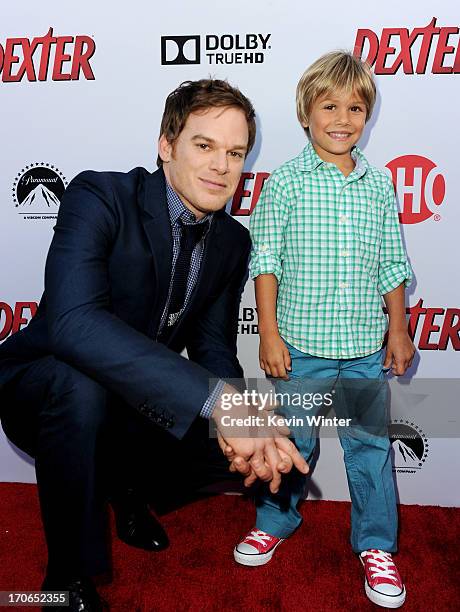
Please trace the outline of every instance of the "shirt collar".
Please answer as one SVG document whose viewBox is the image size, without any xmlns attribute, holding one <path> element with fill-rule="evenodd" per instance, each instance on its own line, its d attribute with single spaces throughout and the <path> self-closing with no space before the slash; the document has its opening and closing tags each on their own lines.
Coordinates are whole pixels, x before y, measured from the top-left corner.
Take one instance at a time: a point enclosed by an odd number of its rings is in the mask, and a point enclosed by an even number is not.
<svg viewBox="0 0 460 612">
<path fill-rule="evenodd" d="M 310 140 L 301 153 L 294 159 L 299 170 L 308 172 L 312 172 L 322 164 L 326 165 L 328 163 L 321 159 L 315 150 Z M 367 171 L 369 164 L 361 150 L 356 146 L 354 146 L 351 151 L 351 156 L 355 163 L 355 167 L 353 171 L 358 177 L 362 176 Z"/>
<path fill-rule="evenodd" d="M 209 221 L 210 224 L 213 217 L 213 213 L 207 214 L 201 220 L 196 220 L 195 215 L 185 206 L 177 193 L 176 193 L 167 180 L 166 181 L 166 189 L 168 210 L 171 224 L 172 227 L 178 222 L 180 217 L 185 224 L 200 224 Z"/>
<path fill-rule="evenodd" d="M 363 176 L 367 171 L 369 167 L 369 163 L 361 150 L 356 146 L 352 147 L 351 156 L 355 163 L 355 167 L 353 171 L 358 177 Z"/>
</svg>

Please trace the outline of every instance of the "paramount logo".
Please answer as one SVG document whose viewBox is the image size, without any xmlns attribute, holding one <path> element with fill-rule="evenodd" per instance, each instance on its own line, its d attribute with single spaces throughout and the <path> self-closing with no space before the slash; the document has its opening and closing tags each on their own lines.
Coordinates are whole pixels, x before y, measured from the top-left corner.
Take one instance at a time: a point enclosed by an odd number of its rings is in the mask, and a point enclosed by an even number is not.
<svg viewBox="0 0 460 612">
<path fill-rule="evenodd" d="M 395 454 L 398 458 L 400 463 L 403 461 L 405 465 L 413 465 L 418 467 L 419 459 L 415 452 L 406 444 L 399 439 L 393 442 L 392 444 Z"/>
<path fill-rule="evenodd" d="M 413 474 L 422 468 L 427 458 L 429 445 L 427 437 L 418 425 L 414 422 L 407 419 L 398 419 L 393 421 L 389 424 L 388 431 L 393 453 L 393 470 L 398 473 L 402 473 Z"/>
<path fill-rule="evenodd" d="M 21 206 L 25 207 L 35 205 L 41 208 L 46 207 L 51 208 L 53 205 L 57 207 L 59 206 L 60 202 L 56 195 L 49 189 L 44 185 L 40 183 L 40 184 L 32 190 L 21 204 Z"/>
<path fill-rule="evenodd" d="M 64 175 L 54 164 L 44 163 L 39 163 L 29 164 L 16 175 L 13 186 L 13 200 L 18 213 L 24 216 L 24 219 L 54 219 L 56 218 L 61 199 L 67 185 L 67 181 Z"/>
</svg>

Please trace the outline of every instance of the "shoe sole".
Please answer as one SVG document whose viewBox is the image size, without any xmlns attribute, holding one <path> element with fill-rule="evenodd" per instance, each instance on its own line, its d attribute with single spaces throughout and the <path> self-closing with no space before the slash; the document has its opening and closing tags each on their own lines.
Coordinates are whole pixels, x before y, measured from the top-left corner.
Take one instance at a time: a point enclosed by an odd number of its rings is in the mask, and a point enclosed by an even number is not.
<svg viewBox="0 0 460 612">
<path fill-rule="evenodd" d="M 398 608 L 404 604 L 406 597 L 406 592 L 404 588 L 401 594 L 396 596 L 392 596 L 379 593 L 371 588 L 365 579 L 365 591 L 367 596 L 373 603 L 382 607 L 393 609 Z"/>
<path fill-rule="evenodd" d="M 281 539 L 269 552 L 263 554 L 259 554 L 249 555 L 244 553 L 240 553 L 237 549 L 237 547 L 234 548 L 234 558 L 236 562 L 243 565 L 248 566 L 254 567 L 264 565 L 270 561 L 276 549 L 285 539 Z"/>
</svg>

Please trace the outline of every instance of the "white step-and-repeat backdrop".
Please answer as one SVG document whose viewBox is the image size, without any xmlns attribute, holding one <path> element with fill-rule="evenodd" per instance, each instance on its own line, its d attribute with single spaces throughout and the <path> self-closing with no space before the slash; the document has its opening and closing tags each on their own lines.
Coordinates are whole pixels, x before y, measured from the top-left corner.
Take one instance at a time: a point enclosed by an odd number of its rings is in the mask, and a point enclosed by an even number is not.
<svg viewBox="0 0 460 612">
<path fill-rule="evenodd" d="M 394 441 L 394 469 L 401 503 L 460 505 L 457 469 L 459 458 L 456 381 L 452 380 L 447 398 L 441 399 L 442 379 L 459 379 L 460 295 L 458 269 L 458 228 L 460 220 L 460 173 L 458 168 L 460 55 L 459 32 L 460 10 L 452 0 L 436 3 L 427 0 L 389 1 L 378 4 L 333 0 L 326 5 L 300 0 L 235 0 L 228 2 L 172 0 L 164 3 L 136 0 L 128 2 L 81 0 L 77 3 L 28 0 L 3 7 L 0 28 L 1 173 L 0 189 L 0 342 L 29 322 L 42 292 L 44 263 L 63 190 L 74 175 L 85 169 L 126 171 L 138 165 L 154 170 L 159 124 L 166 95 L 184 80 L 214 76 L 235 83 L 254 102 L 258 119 L 258 141 L 246 164 L 238 191 L 227 209 L 246 227 L 264 181 L 275 167 L 297 154 L 306 142 L 295 115 L 295 86 L 304 69 L 321 54 L 334 49 L 355 49 L 373 65 L 379 92 L 375 112 L 360 143 L 371 163 L 388 169 L 393 178 L 400 206 L 401 228 L 416 278 L 408 291 L 409 324 L 419 354 L 406 380 L 392 383 L 395 405 L 390 432 Z M 349 499 L 338 440 L 322 439 L 320 460 L 313 476 L 312 496 L 327 499 Z M 240 311 L 239 349 L 246 376 L 261 376 L 257 360 L 258 341 L 252 282 L 248 282 Z M 34 481 L 33 465 L 0 436 L 0 481 Z M 415 399 L 398 398 L 398 389 L 416 388 Z M 433 427 L 438 414 L 443 422 Z"/>
</svg>

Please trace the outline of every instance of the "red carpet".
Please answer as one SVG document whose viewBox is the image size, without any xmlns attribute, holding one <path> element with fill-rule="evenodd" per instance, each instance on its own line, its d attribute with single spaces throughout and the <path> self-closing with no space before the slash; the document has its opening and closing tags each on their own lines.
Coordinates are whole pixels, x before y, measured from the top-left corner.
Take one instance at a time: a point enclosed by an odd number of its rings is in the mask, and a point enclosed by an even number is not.
<svg viewBox="0 0 460 612">
<path fill-rule="evenodd" d="M 178 611 L 183 612 L 265 610 L 293 612 L 310 611 L 318 612 L 384 610 L 370 604 L 363 592 L 361 565 L 348 546 L 349 503 L 335 502 L 306 502 L 303 506 L 304 526 L 290 541 L 283 544 L 270 564 L 259 568 L 244 568 L 233 563 L 232 548 L 239 537 L 252 527 L 254 512 L 251 502 L 239 496 L 220 496 L 197 502 L 161 518 L 170 536 L 171 548 L 158 554 L 134 550 L 113 538 L 114 582 L 98 588 L 114 612 Z M 405 580 L 408 594 L 403 611 L 450 611 L 460 606 L 460 509 L 403 505 L 400 509 L 401 520 L 400 553 L 397 557 L 398 566 Z M 0 590 L 39 590 L 44 572 L 46 557 L 35 485 L 0 483 Z"/>
</svg>

